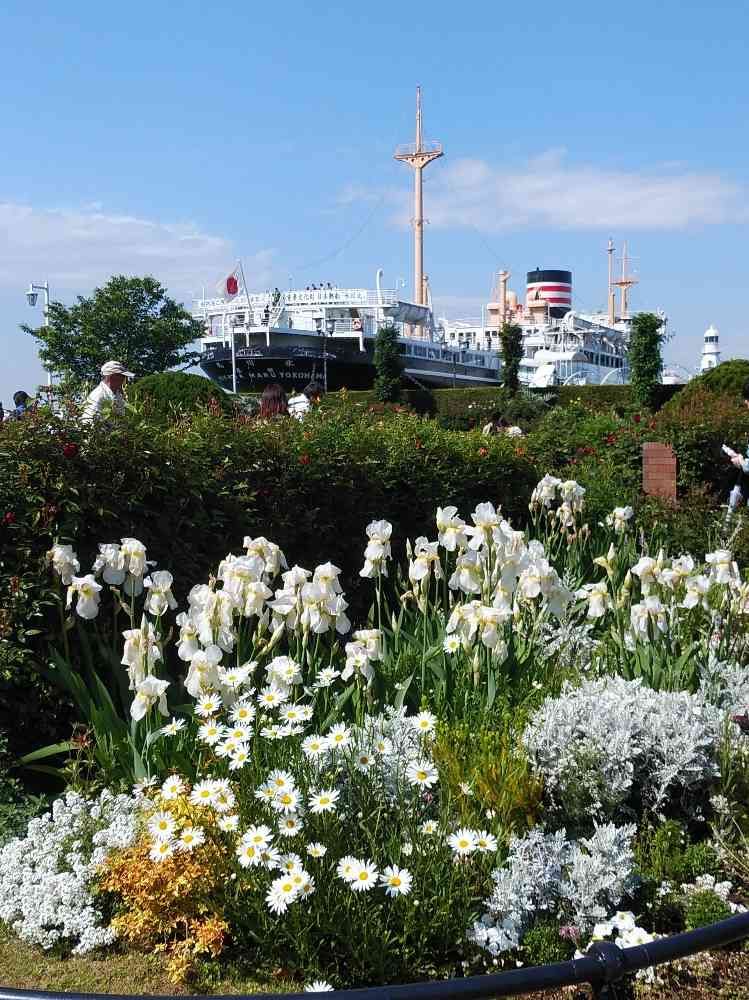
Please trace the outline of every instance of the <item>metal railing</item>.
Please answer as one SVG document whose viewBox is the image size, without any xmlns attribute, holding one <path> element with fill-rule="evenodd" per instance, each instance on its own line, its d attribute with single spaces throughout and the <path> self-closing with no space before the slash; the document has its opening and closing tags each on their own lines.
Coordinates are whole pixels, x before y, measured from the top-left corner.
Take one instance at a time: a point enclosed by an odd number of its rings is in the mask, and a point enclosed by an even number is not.
<svg viewBox="0 0 749 1000">
<path fill-rule="evenodd" d="M 622 949 L 609 942 L 597 942 L 582 958 L 555 964 L 513 970 L 501 973 L 437 981 L 337 991 L 346 1000 L 485 1000 L 489 998 L 514 996 L 566 986 L 590 984 L 597 1000 L 616 1000 L 628 978 L 637 971 L 687 957 L 709 949 L 728 945 L 749 937 L 749 912 L 696 930 L 662 938 L 645 945 Z M 142 1000 L 142 995 L 118 995 L 66 993 L 17 989 L 0 987 L 0 1000 L 62 1000 L 105 1000 Z M 309 1000 L 310 993 L 268 994 L 232 998 L 232 1000 Z M 214 1000 L 229 1000 L 217 996 Z"/>
</svg>

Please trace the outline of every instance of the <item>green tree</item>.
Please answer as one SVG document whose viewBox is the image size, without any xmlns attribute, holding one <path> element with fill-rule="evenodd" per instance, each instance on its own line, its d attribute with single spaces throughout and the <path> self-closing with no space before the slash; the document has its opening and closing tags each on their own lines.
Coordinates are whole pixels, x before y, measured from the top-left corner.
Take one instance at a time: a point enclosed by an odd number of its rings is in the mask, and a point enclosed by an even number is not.
<svg viewBox="0 0 749 1000">
<path fill-rule="evenodd" d="M 652 313 L 638 313 L 632 320 L 628 355 L 633 396 L 639 405 L 653 410 L 663 370 L 662 346 L 665 336 L 662 318 Z"/>
<path fill-rule="evenodd" d="M 513 395 L 517 393 L 519 388 L 519 371 L 520 363 L 523 357 L 522 330 L 519 325 L 505 322 L 500 331 L 500 336 L 503 364 L 502 375 L 503 385 Z"/>
<path fill-rule="evenodd" d="M 394 402 L 398 400 L 400 395 L 400 386 L 401 364 L 398 341 L 398 333 L 395 327 L 389 325 L 380 328 L 376 335 L 374 351 L 374 361 L 376 372 L 374 391 L 377 399 L 383 402 Z"/>
<path fill-rule="evenodd" d="M 138 377 L 181 366 L 188 366 L 198 361 L 199 353 L 188 348 L 202 335 L 202 326 L 179 304 L 168 296 L 164 287 L 153 277 L 113 276 L 103 288 L 97 288 L 89 299 L 78 295 L 76 304 L 70 307 L 54 301 L 49 306 L 49 324 L 35 329 L 23 324 L 22 329 L 36 338 L 40 345 L 39 353 L 44 366 L 60 377 L 75 382 L 98 380 L 100 367 L 106 360 L 118 360 Z"/>
</svg>

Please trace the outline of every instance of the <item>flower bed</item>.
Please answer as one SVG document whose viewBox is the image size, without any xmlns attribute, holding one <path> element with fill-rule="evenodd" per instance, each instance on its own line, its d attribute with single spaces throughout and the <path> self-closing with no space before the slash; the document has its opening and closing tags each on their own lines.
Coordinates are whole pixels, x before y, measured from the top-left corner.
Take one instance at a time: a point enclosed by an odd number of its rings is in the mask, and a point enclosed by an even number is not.
<svg viewBox="0 0 749 1000">
<path fill-rule="evenodd" d="M 618 507 L 593 531 L 585 522 L 585 488 L 547 474 L 530 494 L 528 531 L 517 530 L 492 502 L 480 502 L 466 522 L 455 505 L 437 508 L 432 536 L 407 541 L 403 563 L 390 521 L 371 520 L 363 534 L 358 576 L 371 594 L 370 609 L 358 628 L 352 625 L 339 567 L 328 561 L 311 570 L 289 564 L 277 543 L 251 535 L 179 604 L 172 572 L 155 567 L 144 544 L 132 536 L 101 544 L 89 570 L 71 543 L 55 543 L 47 555 L 62 622 L 49 643 L 47 677 L 66 691 L 89 728 L 85 738 L 71 744 L 66 774 L 73 790 L 22 837 L 0 849 L 0 915 L 27 941 L 84 952 L 116 939 L 134 949 L 163 951 L 175 983 L 239 955 L 256 970 L 283 969 L 294 979 L 340 986 L 395 982 L 568 957 L 597 938 L 612 937 L 623 946 L 739 908 L 747 867 L 749 748 L 736 720 L 746 711 L 749 587 L 727 548 L 701 558 L 642 550 L 631 507 Z"/>
</svg>

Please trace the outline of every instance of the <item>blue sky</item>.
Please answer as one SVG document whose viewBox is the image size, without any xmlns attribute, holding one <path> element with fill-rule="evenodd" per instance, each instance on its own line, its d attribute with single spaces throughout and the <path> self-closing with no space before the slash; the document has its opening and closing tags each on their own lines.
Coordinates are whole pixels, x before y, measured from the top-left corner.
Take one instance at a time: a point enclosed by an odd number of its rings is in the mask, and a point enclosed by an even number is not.
<svg viewBox="0 0 749 1000">
<path fill-rule="evenodd" d="M 0 14 L 3 159 L 0 174 L 0 337 L 5 362 L 0 373 L 0 400 L 41 380 L 34 342 L 17 328 L 35 317 L 23 295 L 29 280 L 50 282 L 53 297 L 70 302 L 116 273 L 154 273 L 180 301 L 216 281 L 240 255 L 250 284 L 259 288 L 330 280 L 341 285 L 373 285 L 375 269 L 384 267 L 387 285 L 411 277 L 410 172 L 391 158 L 395 144 L 412 140 L 415 85 L 424 87 L 425 135 L 442 140 L 447 155 L 425 173 L 426 263 L 437 311 L 456 319 L 479 314 L 496 269 L 508 267 L 520 292 L 525 271 L 536 266 L 572 268 L 578 309 L 605 305 L 607 239 L 627 240 L 640 275 L 632 306 L 665 309 L 677 334 L 666 350 L 669 358 L 690 368 L 698 361 L 704 328 L 712 321 L 719 327 L 724 356 L 747 356 L 746 254 L 748 162 L 746 45 L 749 11 L 743 3 L 631 2 L 625 5 L 537 0 L 533 5 L 435 2 L 419 7 L 394 2 L 253 4 L 236 0 L 105 4 L 74 0 L 67 4 L 7 0 Z"/>
</svg>

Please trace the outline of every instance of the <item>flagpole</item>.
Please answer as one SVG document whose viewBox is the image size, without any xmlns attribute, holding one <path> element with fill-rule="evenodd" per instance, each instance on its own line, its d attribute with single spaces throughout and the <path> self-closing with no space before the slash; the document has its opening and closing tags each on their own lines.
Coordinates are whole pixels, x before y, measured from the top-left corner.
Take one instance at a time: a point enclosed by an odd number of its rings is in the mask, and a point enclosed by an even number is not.
<svg viewBox="0 0 749 1000">
<path fill-rule="evenodd" d="M 232 391 L 236 396 L 237 390 L 236 352 L 235 339 L 235 333 L 233 325 L 231 328 L 231 347 L 232 369 Z M 239 265 L 246 296 L 248 300 L 248 309 L 249 307 L 249 299 L 241 261 L 241 259 L 237 261 Z"/>
</svg>

